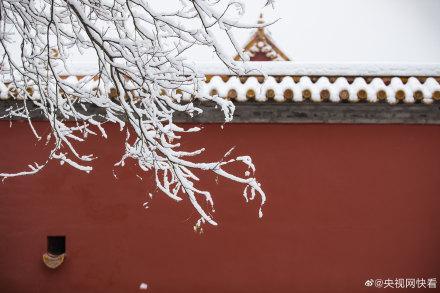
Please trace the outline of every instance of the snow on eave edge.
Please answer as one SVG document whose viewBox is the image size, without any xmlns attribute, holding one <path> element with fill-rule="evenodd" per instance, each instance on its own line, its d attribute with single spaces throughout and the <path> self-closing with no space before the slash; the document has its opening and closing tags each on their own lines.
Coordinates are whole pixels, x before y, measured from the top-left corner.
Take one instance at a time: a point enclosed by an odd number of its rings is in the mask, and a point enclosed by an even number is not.
<svg viewBox="0 0 440 293">
<path fill-rule="evenodd" d="M 247 70 L 246 75 L 258 75 L 303 76 L 403 76 L 426 76 L 435 77 L 440 76 L 440 63 L 333 63 L 311 62 L 307 63 L 303 62 L 285 61 L 269 61 L 255 62 L 240 62 Z M 192 64 L 198 69 L 199 73 L 207 75 L 236 75 L 222 63 L 216 62 L 197 62 Z"/>
<path fill-rule="evenodd" d="M 238 65 L 242 65 L 246 70 L 245 75 L 251 76 L 260 75 L 283 76 L 365 76 L 384 77 L 388 76 L 393 77 L 409 77 L 413 76 L 418 77 L 440 77 L 440 63 L 343 63 L 309 62 L 283 61 L 251 61 L 247 62 L 235 61 Z M 237 75 L 221 62 L 196 62 L 186 61 L 185 63 L 191 68 L 195 69 L 199 75 Z M 59 70 L 58 74 L 66 76 L 81 76 L 94 75 L 98 73 L 98 68 L 95 64 L 83 63 L 69 63 L 68 70 L 64 69 Z"/>
</svg>

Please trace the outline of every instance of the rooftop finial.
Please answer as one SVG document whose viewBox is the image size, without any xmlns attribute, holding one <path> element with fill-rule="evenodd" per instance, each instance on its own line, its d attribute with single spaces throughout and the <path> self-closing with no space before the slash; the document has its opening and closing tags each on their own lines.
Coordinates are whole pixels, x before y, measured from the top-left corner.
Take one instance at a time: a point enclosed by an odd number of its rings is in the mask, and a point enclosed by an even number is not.
<svg viewBox="0 0 440 293">
<path fill-rule="evenodd" d="M 259 19 L 258 20 L 258 24 L 264 24 L 265 22 L 263 17 L 263 13 L 260 13 Z"/>
</svg>

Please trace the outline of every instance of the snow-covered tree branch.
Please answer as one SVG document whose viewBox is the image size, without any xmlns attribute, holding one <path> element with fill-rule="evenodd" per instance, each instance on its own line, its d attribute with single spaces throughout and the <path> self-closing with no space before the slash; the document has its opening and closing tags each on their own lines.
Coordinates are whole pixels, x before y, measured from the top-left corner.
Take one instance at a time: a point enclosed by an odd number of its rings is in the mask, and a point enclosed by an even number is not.
<svg viewBox="0 0 440 293">
<path fill-rule="evenodd" d="M 176 201 L 189 200 L 200 215 L 200 223 L 206 222 L 217 225 L 212 215 L 213 200 L 209 191 L 199 189 L 196 184 L 199 179 L 194 172 L 198 170 L 209 172 L 243 184 L 245 198 L 251 200 L 259 196 L 262 206 L 265 201 L 265 194 L 254 176 L 255 168 L 250 157 L 244 156 L 234 158 L 229 151 L 220 161 L 199 163 L 195 160 L 205 149 L 201 146 L 199 150 L 183 150 L 178 140 L 186 133 L 199 131 L 199 128 L 184 128 L 173 123 L 173 115 L 177 112 L 183 112 L 191 116 L 200 114 L 202 110 L 193 103 L 194 99 L 214 102 L 224 113 L 226 122 L 233 118 L 234 106 L 230 101 L 214 96 L 204 95 L 197 89 L 204 76 L 198 72 L 194 64 L 185 60 L 183 53 L 193 46 L 207 46 L 214 50 L 222 62 L 239 75 L 243 69 L 226 54 L 216 36 L 216 31 L 221 31 L 227 35 L 231 43 L 238 48 L 230 29 L 251 27 L 229 16 L 231 10 L 239 13 L 244 8 L 241 1 L 183 0 L 173 13 L 155 11 L 146 0 L 2 0 L 0 6 L 0 52 L 2 77 L 15 85 L 14 98 L 24 101 L 19 108 L 10 108 L 8 116 L 26 118 L 37 139 L 43 139 L 32 125 L 28 108 L 29 102 L 44 115 L 51 127 L 51 135 L 46 138 L 52 146 L 47 162 L 29 164 L 28 170 L 12 174 L 4 173 L 0 174 L 2 178 L 33 174 L 43 169 L 51 159 L 86 172 L 92 171 L 93 155 L 80 153 L 75 146 L 92 135 L 108 136 L 102 124 L 111 122 L 119 124 L 122 131 L 126 131 L 125 152 L 117 165 L 123 166 L 126 160 L 133 158 L 144 172 L 154 172 L 156 186 L 168 196 Z M 97 62 L 96 73 L 77 79 L 67 65 L 70 56 L 74 51 L 93 55 Z M 226 166 L 239 163 L 247 166 L 249 170 L 244 175 L 228 172 Z M 96 115 L 87 111 L 91 105 L 104 109 L 104 115 Z M 14 57 L 14 50 L 20 48 L 19 58 Z"/>
</svg>

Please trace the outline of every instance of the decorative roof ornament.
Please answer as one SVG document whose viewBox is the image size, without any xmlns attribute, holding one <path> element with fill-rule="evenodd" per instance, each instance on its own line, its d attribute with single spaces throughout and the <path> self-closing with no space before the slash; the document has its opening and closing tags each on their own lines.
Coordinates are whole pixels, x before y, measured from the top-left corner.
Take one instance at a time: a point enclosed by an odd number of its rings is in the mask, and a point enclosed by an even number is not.
<svg viewBox="0 0 440 293">
<path fill-rule="evenodd" d="M 262 13 L 261 13 L 257 23 L 260 25 L 246 44 L 243 49 L 243 52 L 249 56 L 251 61 L 290 61 L 286 54 L 281 51 L 270 36 L 270 31 L 266 30 L 264 25 L 265 21 Z M 233 59 L 237 61 L 241 60 L 240 56 L 238 55 Z"/>
</svg>

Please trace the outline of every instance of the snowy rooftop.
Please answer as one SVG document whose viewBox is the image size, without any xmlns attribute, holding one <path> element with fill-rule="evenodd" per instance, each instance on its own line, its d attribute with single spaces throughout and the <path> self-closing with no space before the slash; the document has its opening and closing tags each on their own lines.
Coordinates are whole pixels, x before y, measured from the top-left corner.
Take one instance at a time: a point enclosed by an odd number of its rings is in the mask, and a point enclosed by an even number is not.
<svg viewBox="0 0 440 293">
<path fill-rule="evenodd" d="M 304 63 L 300 63 L 292 61 L 257 62 L 243 62 L 247 71 L 246 75 L 263 75 L 286 76 L 404 76 L 408 77 L 413 76 L 440 76 L 440 64 L 394 63 Z M 206 75 L 233 75 L 235 74 L 222 63 L 195 63 L 197 68 Z"/>
<path fill-rule="evenodd" d="M 275 61 L 271 62 L 263 61 L 252 61 L 248 62 L 240 62 L 245 69 L 244 75 L 254 76 L 259 75 L 286 76 L 380 76 L 382 77 L 387 76 L 392 77 L 396 76 L 405 77 L 417 76 L 434 77 L 440 76 L 440 63 L 330 63 L 283 61 Z M 206 75 L 236 75 L 234 72 L 221 62 L 188 62 L 191 67 L 196 68 L 199 73 Z M 89 75 L 94 75 L 98 73 L 98 69 L 97 65 L 93 63 L 77 62 L 67 62 L 67 66 L 68 72 L 63 72 L 62 75 L 84 76 Z"/>
<path fill-rule="evenodd" d="M 429 104 L 440 99 L 440 78 L 392 77 L 385 78 L 381 77 L 368 78 L 362 77 L 333 77 L 321 76 L 317 77 L 305 76 L 288 76 L 278 77 L 270 76 L 265 79 L 253 76 L 245 78 L 241 78 L 234 76 L 227 78 L 220 76 L 213 76 L 203 85 L 202 90 L 205 94 L 217 94 L 222 97 L 238 101 L 254 100 L 260 102 L 271 100 L 282 102 L 304 102 L 308 101 L 317 102 L 367 102 L 374 103 L 384 101 L 393 104 L 400 102 L 407 103 L 421 102 Z"/>
<path fill-rule="evenodd" d="M 322 64 L 286 62 L 249 62 L 245 64 L 248 70 L 246 76 L 237 76 L 222 64 L 216 63 L 210 63 L 198 64 L 197 67 L 207 76 L 202 84 L 200 90 L 202 94 L 218 95 L 222 97 L 241 102 L 251 100 L 262 102 L 270 100 L 281 102 L 287 101 L 300 102 L 308 101 L 319 102 L 368 102 L 373 103 L 383 101 L 393 104 L 401 102 L 406 103 L 422 102 L 428 104 L 440 99 L 440 65 L 436 64 Z M 76 75 L 72 75 L 66 78 L 72 81 L 84 81 L 83 76 L 97 74 L 92 68 L 82 67 L 77 70 Z M 14 91 L 13 84 L 0 82 L 0 99 L 9 99 Z M 88 79 L 87 87 L 91 89 L 98 87 L 98 81 L 94 79 Z"/>
<path fill-rule="evenodd" d="M 306 63 L 293 61 L 276 43 L 271 34 L 264 26 L 253 31 L 243 49 L 243 53 L 248 55 L 250 62 L 237 61 L 242 69 L 239 76 L 224 64 L 220 62 L 188 62 L 188 67 L 193 69 L 198 74 L 206 77 L 200 88 L 202 95 L 217 95 L 221 97 L 239 101 L 255 100 L 261 102 L 272 100 L 280 102 L 287 101 L 301 102 L 305 101 L 322 102 L 368 102 L 373 103 L 383 101 L 393 104 L 400 102 L 405 103 L 422 102 L 428 104 L 436 100 L 440 100 L 440 63 Z M 96 89 L 99 85 L 96 78 L 87 78 L 88 82 L 84 85 L 84 76 L 92 77 L 99 73 L 97 64 L 86 62 L 78 62 L 78 58 L 67 60 L 66 68 L 58 73 L 73 82 L 81 81 L 82 85 L 90 89 Z M 7 99 L 13 96 L 14 89 L 11 83 L 0 81 L 0 99 Z M 264 23 L 261 15 L 259 23 Z M 234 60 L 239 60 L 240 56 L 236 56 Z M 188 100 L 192 97 L 182 96 Z"/>
</svg>

